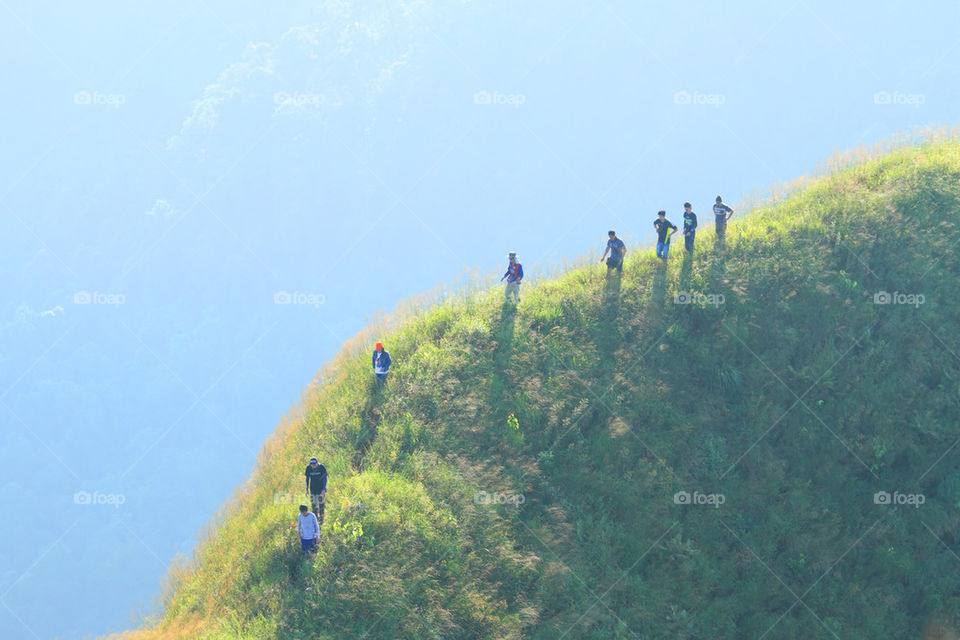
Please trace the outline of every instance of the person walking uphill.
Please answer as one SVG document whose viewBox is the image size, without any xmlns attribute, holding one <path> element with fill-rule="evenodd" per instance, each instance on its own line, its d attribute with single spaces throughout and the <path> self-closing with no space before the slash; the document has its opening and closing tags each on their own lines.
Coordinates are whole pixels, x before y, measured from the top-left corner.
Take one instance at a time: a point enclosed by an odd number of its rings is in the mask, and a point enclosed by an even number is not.
<svg viewBox="0 0 960 640">
<path fill-rule="evenodd" d="M 666 218 L 666 213 L 663 209 L 658 212 L 658 217 L 653 223 L 658 235 L 658 240 L 656 250 L 657 257 L 662 259 L 664 264 L 667 262 L 670 245 L 670 237 L 677 231 L 677 227 Z"/>
<path fill-rule="evenodd" d="M 613 270 L 617 270 L 622 274 L 623 264 L 627 250 L 624 242 L 618 238 L 614 229 L 608 232 L 608 240 L 603 254 L 600 260 L 601 264 L 606 259 L 607 268 L 608 268 L 607 274 L 610 275 Z M 610 257 L 607 259 L 608 251 Z"/>
<path fill-rule="evenodd" d="M 316 552 L 318 548 L 319 528 L 319 524 L 315 515 L 311 513 L 306 505 L 299 506 L 300 513 L 298 517 L 297 530 L 301 540 L 301 544 L 303 555 L 307 556 Z"/>
<path fill-rule="evenodd" d="M 328 475 L 324 465 L 318 463 L 317 458 L 311 458 L 305 472 L 306 482 L 306 492 L 309 496 L 313 511 L 321 525 L 324 518 L 325 497 Z"/>
<path fill-rule="evenodd" d="M 684 203 L 683 226 L 683 233 L 685 240 L 685 250 L 692 255 L 694 247 L 694 242 L 697 226 L 697 215 L 692 210 L 692 206 L 690 202 Z"/>
<path fill-rule="evenodd" d="M 719 194 L 716 198 L 713 210 L 715 216 L 716 234 L 718 239 L 724 239 L 727 222 L 732 216 L 735 211 L 722 202 L 722 198 Z"/>
<path fill-rule="evenodd" d="M 389 354 L 384 348 L 382 342 L 377 342 L 372 357 L 372 364 L 376 380 L 378 386 L 384 386 L 386 382 L 387 377 L 391 363 L 391 359 Z"/>
<path fill-rule="evenodd" d="M 509 303 L 512 299 L 515 305 L 519 303 L 520 297 L 520 285 L 524 276 L 522 265 L 518 261 L 516 252 L 512 251 L 508 253 L 508 264 L 506 272 L 501 278 L 501 283 L 505 278 L 507 281 L 505 292 L 505 302 Z"/>
</svg>

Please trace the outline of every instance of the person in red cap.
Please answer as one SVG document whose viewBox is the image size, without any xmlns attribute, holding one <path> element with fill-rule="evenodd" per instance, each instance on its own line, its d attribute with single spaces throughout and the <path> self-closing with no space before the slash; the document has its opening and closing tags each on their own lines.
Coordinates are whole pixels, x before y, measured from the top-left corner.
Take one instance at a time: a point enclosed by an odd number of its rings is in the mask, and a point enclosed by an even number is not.
<svg viewBox="0 0 960 640">
<path fill-rule="evenodd" d="M 377 385 L 381 386 L 385 385 L 391 362 L 390 354 L 384 348 L 382 342 L 377 342 L 373 353 L 372 362 Z"/>
</svg>

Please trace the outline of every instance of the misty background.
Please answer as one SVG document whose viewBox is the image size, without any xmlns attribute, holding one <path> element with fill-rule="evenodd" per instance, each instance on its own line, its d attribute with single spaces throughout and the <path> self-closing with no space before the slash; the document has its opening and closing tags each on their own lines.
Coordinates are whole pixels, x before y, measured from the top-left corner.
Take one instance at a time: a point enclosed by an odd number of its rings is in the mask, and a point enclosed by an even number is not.
<svg viewBox="0 0 960 640">
<path fill-rule="evenodd" d="M 612 227 L 635 249 L 650 240 L 657 209 L 679 223 L 683 200 L 690 200 L 705 227 L 717 192 L 733 205 L 757 189 L 810 172 L 833 152 L 872 143 L 913 127 L 957 123 L 960 4 L 944 2 L 912 7 L 861 2 L 686 3 L 660 7 L 631 2 L 237 2 L 206 0 L 138 6 L 116 1 L 85 3 L 0 0 L 0 82 L 4 120 L 0 166 L 0 481 L 0 638 L 79 638 L 128 628 L 155 603 L 172 557 L 190 553 L 203 526 L 250 473 L 260 446 L 325 361 L 376 313 L 420 292 L 502 272 L 507 250 L 518 250 L 529 280 L 587 253 L 596 260 Z"/>
</svg>

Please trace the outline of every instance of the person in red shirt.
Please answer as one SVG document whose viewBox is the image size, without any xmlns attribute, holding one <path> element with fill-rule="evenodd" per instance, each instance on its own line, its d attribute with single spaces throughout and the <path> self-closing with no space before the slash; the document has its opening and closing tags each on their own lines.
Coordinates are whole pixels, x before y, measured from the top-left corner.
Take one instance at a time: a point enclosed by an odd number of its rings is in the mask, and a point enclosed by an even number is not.
<svg viewBox="0 0 960 640">
<path fill-rule="evenodd" d="M 505 302 L 510 303 L 512 298 L 513 305 L 519 304 L 520 298 L 520 285 L 524 275 L 522 266 L 518 261 L 516 252 L 512 251 L 508 253 L 508 263 L 507 270 L 501 278 L 502 282 L 505 278 L 507 281 L 505 292 Z"/>
</svg>

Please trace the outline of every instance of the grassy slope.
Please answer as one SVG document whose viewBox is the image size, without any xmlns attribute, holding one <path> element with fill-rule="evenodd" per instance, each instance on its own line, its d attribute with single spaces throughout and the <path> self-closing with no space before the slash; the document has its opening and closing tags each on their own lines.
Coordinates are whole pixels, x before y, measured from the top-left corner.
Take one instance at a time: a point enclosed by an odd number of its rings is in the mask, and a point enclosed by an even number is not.
<svg viewBox="0 0 960 640">
<path fill-rule="evenodd" d="M 342 357 L 327 381 L 312 391 L 301 419 L 279 430 L 266 446 L 253 480 L 199 549 L 193 566 L 176 572 L 164 620 L 140 637 L 383 638 L 475 637 L 710 638 L 760 637 L 793 638 L 919 637 L 928 620 L 957 612 L 957 538 L 960 473 L 957 469 L 960 378 L 956 241 L 960 211 L 960 147 L 950 142 L 905 149 L 826 178 L 735 225 L 722 252 L 705 226 L 693 261 L 682 261 L 679 243 L 665 273 L 648 250 L 629 256 L 622 283 L 606 284 L 600 266 L 582 267 L 528 291 L 517 313 L 500 308 L 500 290 L 440 305 L 403 324 L 384 339 L 396 363 L 390 387 L 380 396 L 372 392 L 367 351 Z M 332 477 L 321 555 L 304 564 L 292 526 L 296 509 L 275 496 L 301 490 L 304 461 L 315 453 L 326 463 Z M 920 509 L 875 506 L 872 495 L 879 490 L 925 493 Z M 680 490 L 725 494 L 721 508 L 675 505 L 672 495 Z M 924 294 L 922 307 L 872 304 L 876 290 Z M 523 493 L 522 506 L 476 504 L 477 491 Z M 679 290 L 724 295 L 724 305 L 674 304 Z"/>
</svg>

